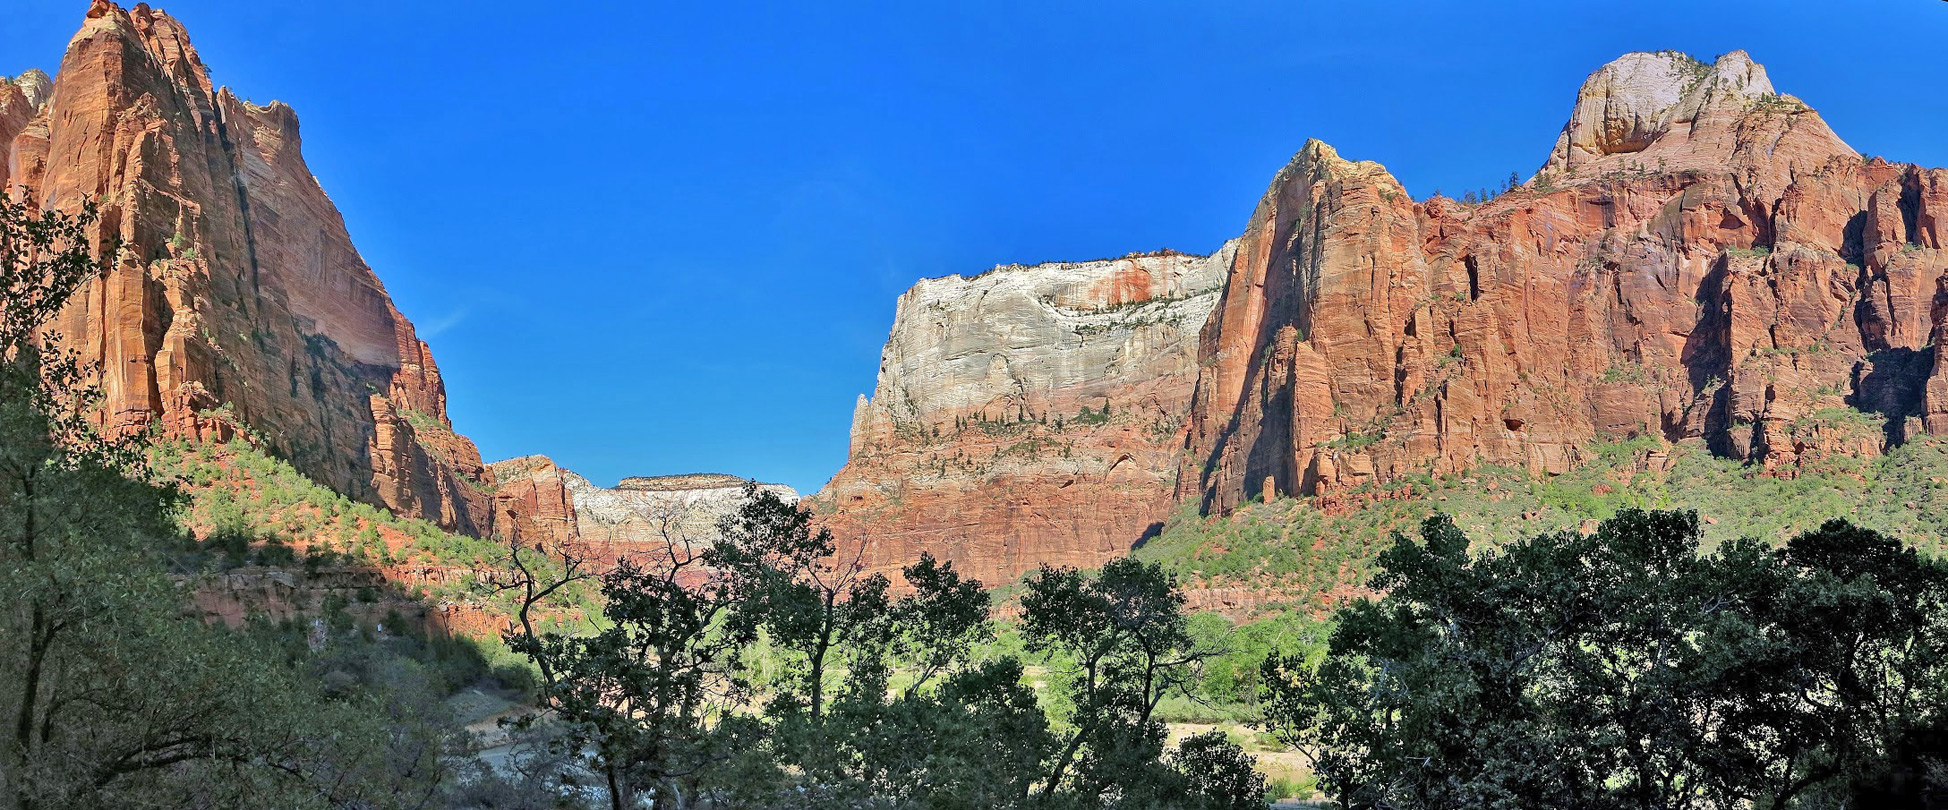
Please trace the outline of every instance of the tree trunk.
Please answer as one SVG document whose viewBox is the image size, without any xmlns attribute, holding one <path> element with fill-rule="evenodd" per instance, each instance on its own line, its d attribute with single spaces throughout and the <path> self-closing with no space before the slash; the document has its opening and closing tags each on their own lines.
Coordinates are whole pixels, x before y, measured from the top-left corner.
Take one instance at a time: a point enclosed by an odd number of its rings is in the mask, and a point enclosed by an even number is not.
<svg viewBox="0 0 1948 810">
<path fill-rule="evenodd" d="M 807 684 L 809 693 L 811 718 L 815 724 L 822 718 L 824 661 L 831 647 L 834 619 L 834 602 L 837 596 L 836 592 L 826 592 L 824 600 L 824 620 L 822 624 L 818 641 L 808 662 Z"/>
<path fill-rule="evenodd" d="M 624 810 L 625 806 L 621 787 L 613 760 L 604 758 L 604 766 L 606 781 L 610 798 L 611 810 Z"/>
<path fill-rule="evenodd" d="M 36 603 L 33 608 L 28 642 L 27 665 L 21 686 L 21 694 L 15 726 L 14 753 L 15 805 L 22 810 L 34 810 L 35 802 L 30 794 L 26 776 L 36 738 L 34 731 L 43 668 L 50 639 L 46 638 L 48 619 L 43 605 Z M 33 480 L 31 473 L 22 478 L 22 499 L 25 510 L 23 531 L 20 550 L 23 559 L 31 564 L 35 558 L 36 532 Z"/>
</svg>

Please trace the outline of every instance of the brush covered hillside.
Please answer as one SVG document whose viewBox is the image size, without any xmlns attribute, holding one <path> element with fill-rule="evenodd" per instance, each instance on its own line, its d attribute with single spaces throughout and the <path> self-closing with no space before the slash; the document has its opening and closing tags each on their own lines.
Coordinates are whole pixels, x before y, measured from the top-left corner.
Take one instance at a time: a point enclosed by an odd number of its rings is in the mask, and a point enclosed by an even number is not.
<svg viewBox="0 0 1948 810">
<path fill-rule="evenodd" d="M 1005 577 L 1046 562 L 1085 564 L 1139 547 L 1224 581 L 1217 603 L 1256 602 L 1297 564 L 1302 593 L 1357 581 L 1357 561 L 1411 515 L 1458 506 L 1460 481 L 1497 481 L 1463 500 L 1485 504 L 1479 521 L 1497 536 L 1596 516 L 1647 486 L 1731 520 L 1751 498 L 1794 481 L 1831 486 L 1838 496 L 1795 503 L 1811 518 L 1818 503 L 1865 509 L 1870 497 L 1924 503 L 1935 482 L 1918 449 L 1948 426 L 1948 365 L 1938 364 L 1948 221 L 1948 172 L 1860 155 L 1741 51 L 1706 62 L 1669 52 L 1628 54 L 1588 76 L 1540 171 L 1488 198 L 1414 200 L 1380 163 L 1346 159 L 1313 140 L 1275 177 L 1239 237 L 1209 259 L 1178 259 L 1186 268 L 1214 264 L 1226 275 L 1214 293 L 1162 286 L 1157 259 L 997 271 L 981 278 L 926 281 L 904 296 L 874 394 L 855 420 L 853 458 L 815 500 L 840 527 L 865 523 L 868 558 L 891 562 L 926 551 Z M 1274 553 L 1261 541 L 1199 543 L 1196 536 L 1272 519 L 1290 550 Z M 1121 307 L 1101 325 L 1063 310 L 1063 297 L 1087 293 Z M 1032 314 L 990 318 L 1003 289 L 1047 286 L 1011 308 Z M 982 533 L 985 514 L 1005 515 L 1019 543 Z M 1692 468 L 1710 471 L 1713 496 L 1675 483 Z M 1139 510 L 1099 509 L 1104 490 Z M 1774 520 L 1716 530 L 1765 532 Z M 1290 562 L 1311 547 L 1328 559 Z"/>
<path fill-rule="evenodd" d="M 1842 518 L 1902 540 L 1907 546 L 1937 557 L 1948 551 L 1948 440 L 1926 435 L 1879 453 L 1885 424 L 1875 415 L 1839 408 L 1807 417 L 1855 439 L 1863 452 L 1806 462 L 1784 476 L 1713 454 L 1701 442 L 1669 444 L 1653 436 L 1592 445 L 1588 462 L 1560 476 L 1538 476 L 1520 468 L 1488 465 L 1449 475 L 1412 475 L 1384 486 L 1368 486 L 1333 497 L 1301 497 L 1249 502 L 1224 515 L 1204 516 L 1187 504 L 1170 518 L 1161 534 L 1136 548 L 1135 557 L 1162 562 L 1184 575 L 1194 605 L 1243 619 L 1298 611 L 1319 617 L 1371 591 L 1364 589 L 1380 553 L 1431 515 L 1447 515 L 1483 548 L 1494 548 L 1542 533 L 1563 530 L 1588 531 L 1625 509 L 1685 509 L 1698 513 L 1706 548 L 1747 536 L 1777 543 L 1831 518 Z"/>
</svg>

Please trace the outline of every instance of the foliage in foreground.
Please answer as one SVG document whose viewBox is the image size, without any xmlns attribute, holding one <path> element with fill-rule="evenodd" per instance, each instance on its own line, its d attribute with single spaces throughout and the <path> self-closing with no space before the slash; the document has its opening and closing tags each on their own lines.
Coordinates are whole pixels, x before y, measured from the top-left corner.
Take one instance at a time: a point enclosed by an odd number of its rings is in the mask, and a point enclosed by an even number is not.
<svg viewBox="0 0 1948 810">
<path fill-rule="evenodd" d="M 85 382 L 95 371 L 68 354 L 45 351 L 35 333 L 101 266 L 87 247 L 93 210 L 72 217 L 0 198 L 0 282 L 7 306 L 0 310 L 0 592 L 8 596 L 0 615 L 0 806 L 16 808 L 412 806 L 422 804 L 438 790 L 439 758 L 450 742 L 433 726 L 388 723 L 385 718 L 422 714 L 350 680 L 330 694 L 264 639 L 209 626 L 186 615 L 182 592 L 165 573 L 165 554 L 183 543 L 171 516 L 177 493 L 147 482 L 139 439 L 97 434 L 89 418 L 99 397 Z"/>
<path fill-rule="evenodd" d="M 1445 517 L 1426 521 L 1418 545 L 1402 536 L 1381 557 L 1373 586 L 1386 594 L 1342 609 L 1327 657 L 1317 663 L 1275 656 L 1267 661 L 1268 728 L 1289 743 L 1317 752 L 1317 774 L 1344 808 L 1732 808 L 1941 806 L 1948 790 L 1948 566 L 1878 533 L 1835 520 L 1777 547 L 1755 540 L 1733 540 L 1703 554 L 1701 525 L 1691 513 L 1624 510 L 1593 533 L 1551 532 L 1470 558 L 1467 538 Z"/>
<path fill-rule="evenodd" d="M 1112 561 L 1097 575 L 1046 567 L 1026 580 L 1020 633 L 1027 650 L 1044 662 L 1053 711 L 1045 710 L 1021 657 L 992 653 L 989 593 L 928 556 L 902 571 L 910 593 L 894 598 L 890 582 L 837 552 L 829 532 L 812 530 L 809 513 L 754 488 L 745 506 L 722 525 L 722 540 L 702 550 L 673 535 L 662 554 L 597 575 L 566 551 L 554 579 L 538 577 L 521 554 L 513 587 L 531 609 L 577 578 L 599 577 L 606 604 L 604 630 L 578 638 L 524 626 L 509 640 L 543 672 L 542 700 L 565 729 L 557 750 L 586 753 L 609 806 L 817 808 L 1169 808 L 1221 810 L 1264 806 L 1265 785 L 1249 756 L 1219 733 L 1194 737 L 1170 751 L 1157 709 L 1165 696 L 1193 689 L 1214 651 L 1199 646 L 1183 610 L 1183 596 L 1164 569 L 1130 559 Z M 770 659 L 773 672 L 749 665 L 757 655 Z"/>
</svg>

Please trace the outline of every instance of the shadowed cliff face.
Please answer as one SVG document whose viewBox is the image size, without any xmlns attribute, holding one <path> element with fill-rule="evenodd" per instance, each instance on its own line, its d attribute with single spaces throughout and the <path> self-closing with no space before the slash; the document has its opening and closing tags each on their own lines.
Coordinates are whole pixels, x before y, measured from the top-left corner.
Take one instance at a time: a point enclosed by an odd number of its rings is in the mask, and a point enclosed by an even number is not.
<svg viewBox="0 0 1948 810">
<path fill-rule="evenodd" d="M 1936 288 L 1945 268 L 1937 224 L 1948 211 L 1947 172 L 1861 159 L 1798 99 L 1775 94 L 1762 68 L 1737 51 L 1708 66 L 1676 54 L 1632 54 L 1590 76 L 1549 161 L 1527 185 L 1479 206 L 1412 201 L 1379 164 L 1343 160 L 1324 144 L 1310 143 L 1274 181 L 1244 235 L 1221 301 L 1202 336 L 1204 359 L 1177 496 L 1223 511 L 1259 495 L 1323 494 L 1419 472 L 1449 473 L 1487 462 L 1555 474 L 1581 462 L 1590 442 L 1648 434 L 1705 441 L 1717 452 L 1781 468 L 1819 443 L 1819 436 L 1793 435 L 1792 422 L 1819 409 L 1849 405 L 1886 414 L 1893 441 L 1920 425 L 1945 426 L 1948 384 L 1930 381 L 1933 364 L 1920 354 L 1937 328 Z"/>
<path fill-rule="evenodd" d="M 352 497 L 477 536 L 492 531 L 491 480 L 471 442 L 453 432 L 446 416 L 444 387 L 431 355 L 353 247 L 339 214 L 303 162 L 296 115 L 285 105 L 255 106 L 214 87 L 180 23 L 145 4 L 125 10 L 104 0 L 96 2 L 70 45 L 50 94 L 43 76 L 0 86 L 0 151 L 9 190 L 53 210 L 76 211 L 88 199 L 101 204 L 100 244 L 121 243 L 109 277 L 89 284 L 47 329 L 48 336 L 102 366 L 105 423 L 119 430 L 157 423 L 170 434 L 222 440 L 242 426 L 309 476 Z"/>
<path fill-rule="evenodd" d="M 1211 260 L 1225 276 L 1208 316 L 1187 312 L 1177 327 L 1202 330 L 1187 362 L 1098 364 L 1082 360 L 1073 341 L 1032 337 L 1073 327 L 1020 328 L 977 279 L 924 282 L 903 297 L 874 397 L 855 416 L 852 460 L 815 500 L 837 527 L 862 537 L 870 558 L 893 568 L 927 551 L 964 562 L 988 581 L 1007 579 L 1042 562 L 1090 565 L 1127 550 L 1176 501 L 1224 512 L 1254 497 L 1336 493 L 1417 473 L 1450 473 L 1488 462 L 1556 474 L 1583 462 L 1590 443 L 1641 435 L 1695 441 L 1786 475 L 1801 455 L 1881 450 L 1838 446 L 1804 415 L 1849 406 L 1884 415 L 1889 442 L 1920 429 L 1948 431 L 1948 366 L 1933 361 L 1948 300 L 1942 221 L 1948 217 L 1948 172 L 1860 158 L 1799 100 L 1775 93 L 1763 69 L 1738 51 L 1707 65 L 1678 54 L 1629 54 L 1589 76 L 1546 164 L 1526 185 L 1481 205 L 1414 200 L 1379 163 L 1345 160 L 1326 144 L 1311 141 L 1273 180 L 1240 238 Z M 1061 409 L 1016 405 L 1011 390 L 1070 406 L 1103 389 L 1152 391 L 1154 433 L 1073 442 L 1086 457 L 1011 455 L 1016 436 L 965 429 L 967 413 L 989 420 Z M 1096 488 L 1127 447 L 1138 477 Z"/>
</svg>

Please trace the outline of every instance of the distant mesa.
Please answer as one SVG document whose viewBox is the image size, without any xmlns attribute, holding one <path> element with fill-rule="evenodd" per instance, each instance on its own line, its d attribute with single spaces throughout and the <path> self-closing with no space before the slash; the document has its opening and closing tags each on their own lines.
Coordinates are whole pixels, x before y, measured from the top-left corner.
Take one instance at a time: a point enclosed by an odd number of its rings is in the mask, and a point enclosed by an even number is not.
<svg viewBox="0 0 1948 810">
<path fill-rule="evenodd" d="M 691 474 L 623 478 L 614 489 L 660 492 L 723 489 L 741 489 L 751 480 L 730 475 L 714 473 L 695 473 Z M 774 490 L 791 488 L 778 484 L 761 484 L 764 488 Z"/>
</svg>

